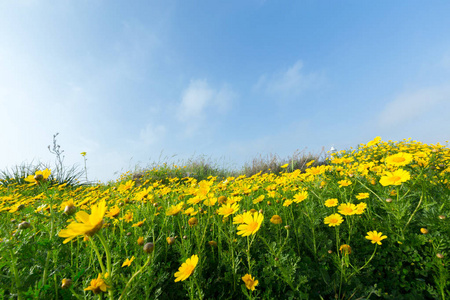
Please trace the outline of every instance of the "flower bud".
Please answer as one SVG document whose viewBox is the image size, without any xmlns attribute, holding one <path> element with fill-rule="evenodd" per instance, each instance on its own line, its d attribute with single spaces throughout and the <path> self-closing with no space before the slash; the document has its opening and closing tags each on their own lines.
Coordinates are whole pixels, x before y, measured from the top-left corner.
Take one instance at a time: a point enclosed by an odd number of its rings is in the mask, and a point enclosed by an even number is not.
<svg viewBox="0 0 450 300">
<path fill-rule="evenodd" d="M 387 198 L 386 201 L 387 203 L 391 203 L 392 201 L 392 199 L 391 198 Z"/>
<path fill-rule="evenodd" d="M 30 228 L 31 224 L 29 222 L 23 221 L 25 222 L 21 222 L 18 226 L 18 229 L 26 229 Z"/>
<path fill-rule="evenodd" d="M 72 284 L 72 280 L 71 279 L 67 279 L 65 277 L 62 281 L 61 289 L 62 287 L 62 289 L 66 289 L 70 288 Z"/>
<path fill-rule="evenodd" d="M 166 240 L 169 245 L 171 245 L 175 243 L 175 238 L 173 237 L 167 237 L 167 239 Z"/>
<path fill-rule="evenodd" d="M 436 256 L 437 257 L 440 259 L 443 259 L 444 257 L 444 255 L 440 253 L 437 253 Z"/>
<path fill-rule="evenodd" d="M 198 219 L 195 217 L 193 217 L 189 219 L 188 222 L 189 226 L 194 226 L 198 224 Z"/>
<path fill-rule="evenodd" d="M 208 244 L 212 247 L 217 247 L 217 242 L 213 241 L 209 241 Z"/>
<path fill-rule="evenodd" d="M 443 220 L 447 217 L 445 215 L 439 215 L 439 219 Z"/>
<path fill-rule="evenodd" d="M 42 181 L 44 178 L 42 174 L 38 174 L 34 176 L 34 179 L 37 181 Z"/>
<path fill-rule="evenodd" d="M 143 248 L 144 252 L 148 253 L 149 254 L 153 252 L 154 248 L 154 244 L 150 242 L 148 243 L 146 243 Z"/>
<path fill-rule="evenodd" d="M 421 228 L 420 230 L 422 234 L 428 234 L 429 231 L 425 228 Z"/>
<path fill-rule="evenodd" d="M 64 210 L 64 213 L 68 215 L 73 215 L 76 211 L 76 207 L 73 205 L 67 205 Z"/>
<path fill-rule="evenodd" d="M 218 203 L 219 205 L 223 204 L 227 201 L 227 197 L 225 196 L 222 196 L 218 197 Z"/>
</svg>

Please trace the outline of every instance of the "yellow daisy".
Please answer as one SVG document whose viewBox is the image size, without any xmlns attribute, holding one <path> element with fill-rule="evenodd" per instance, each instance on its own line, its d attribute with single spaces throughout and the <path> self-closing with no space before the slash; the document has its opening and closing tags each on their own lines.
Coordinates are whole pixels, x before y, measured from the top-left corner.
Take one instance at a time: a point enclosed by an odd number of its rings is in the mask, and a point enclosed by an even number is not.
<svg viewBox="0 0 450 300">
<path fill-rule="evenodd" d="M 176 277 L 175 282 L 182 281 L 186 280 L 193 272 L 198 262 L 198 257 L 197 255 L 193 255 L 189 258 L 182 264 L 178 270 L 174 275 Z"/>
</svg>

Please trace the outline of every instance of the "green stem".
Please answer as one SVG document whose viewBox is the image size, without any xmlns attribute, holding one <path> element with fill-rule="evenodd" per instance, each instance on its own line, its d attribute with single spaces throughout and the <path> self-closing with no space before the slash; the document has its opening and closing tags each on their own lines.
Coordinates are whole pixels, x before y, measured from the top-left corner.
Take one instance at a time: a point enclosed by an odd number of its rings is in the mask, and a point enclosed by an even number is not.
<svg viewBox="0 0 450 300">
<path fill-rule="evenodd" d="M 48 198 L 50 199 L 49 203 L 50 213 L 51 218 L 50 219 L 50 228 L 49 239 L 51 243 L 53 239 L 54 225 L 54 219 L 53 200 L 53 195 L 52 195 Z M 47 254 L 43 273 L 42 280 L 42 287 L 45 286 L 46 280 L 47 280 L 49 263 L 52 249 L 51 251 L 51 249 L 47 251 Z M 47 186 L 45 186 L 45 193 L 47 190 Z"/>
<path fill-rule="evenodd" d="M 75 296 L 77 299 L 82 300 L 84 299 L 76 293 L 73 288 L 74 287 L 70 287 L 70 291 L 72 292 L 72 296 Z"/>
<path fill-rule="evenodd" d="M 121 300 L 124 296 L 127 289 L 135 277 L 141 273 L 144 269 L 150 262 L 153 255 L 149 255 L 146 262 L 145 263 L 136 273 L 134 273 L 127 283 L 125 287 L 122 292 L 121 297 L 120 295 L 119 300 Z"/>
<path fill-rule="evenodd" d="M 17 261 L 16 261 L 12 250 L 10 250 L 11 260 L 11 268 L 13 272 L 15 280 L 17 291 L 17 296 L 19 300 L 22 299 L 20 292 L 20 280 L 18 274 L 18 272 L 16 266 Z"/>
<path fill-rule="evenodd" d="M 423 191 L 419 202 L 413 213 L 411 215 L 409 219 L 405 225 L 401 233 L 402 233 L 402 237 L 404 234 L 404 232 L 407 226 L 408 226 L 416 212 L 417 212 L 423 200 L 424 196 L 423 195 Z"/>
<path fill-rule="evenodd" d="M 195 295 L 194 290 L 194 282 L 192 277 L 188 280 L 190 281 L 190 285 L 189 292 L 190 300 L 194 300 L 195 299 L 194 296 Z"/>
<path fill-rule="evenodd" d="M 109 275 L 110 278 L 112 278 L 112 272 L 111 259 L 111 255 L 110 250 L 102 233 L 100 232 L 99 231 L 98 235 L 101 242 L 104 248 L 106 254 L 107 266 L 107 271 Z M 112 289 L 110 289 L 108 290 L 109 298 L 112 299 L 113 299 L 113 293 Z"/>
<path fill-rule="evenodd" d="M 95 243 L 92 238 L 89 238 L 89 240 L 90 240 L 93 247 L 95 253 L 96 253 L 101 269 L 103 274 L 106 273 L 106 270 L 102 260 L 102 258 Z"/>
<path fill-rule="evenodd" d="M 348 280 L 354 275 L 366 267 L 373 258 L 376 252 L 378 244 L 375 244 L 375 248 L 374 251 L 368 261 L 360 268 L 356 270 L 351 274 L 350 275 L 347 279 Z"/>
<path fill-rule="evenodd" d="M 111 258 L 111 255 L 110 250 L 106 242 L 106 241 L 101 232 L 100 233 L 99 231 L 98 236 L 104 248 L 106 254 L 107 264 L 107 271 L 109 274 L 109 276 L 112 276 Z"/>
</svg>

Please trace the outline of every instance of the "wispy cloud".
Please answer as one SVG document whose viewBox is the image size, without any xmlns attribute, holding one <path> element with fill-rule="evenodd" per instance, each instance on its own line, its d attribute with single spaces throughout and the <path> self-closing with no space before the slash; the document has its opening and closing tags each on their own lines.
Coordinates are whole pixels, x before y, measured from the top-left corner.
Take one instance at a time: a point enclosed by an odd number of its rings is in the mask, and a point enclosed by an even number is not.
<svg viewBox="0 0 450 300">
<path fill-rule="evenodd" d="M 166 128 L 165 126 L 160 124 L 160 125 L 147 124 L 145 128 L 143 128 L 140 132 L 140 138 L 143 143 L 147 145 L 151 145 L 156 143 L 161 140 L 165 136 L 166 132 Z"/>
<path fill-rule="evenodd" d="M 439 87 L 426 88 L 402 93 L 396 97 L 392 101 L 388 103 L 382 112 L 379 117 L 379 123 L 380 127 L 385 128 L 402 125 L 425 115 L 432 111 L 438 116 L 443 113 L 441 106 L 450 104 L 450 85 L 437 86 Z M 448 110 L 444 112 L 448 115 Z"/>
<path fill-rule="evenodd" d="M 178 107 L 177 116 L 179 121 L 192 124 L 196 124 L 205 120 L 208 115 L 220 113 L 225 113 L 231 109 L 233 100 L 235 99 L 236 95 L 229 86 L 225 85 L 217 89 L 217 88 L 210 87 L 206 79 L 194 79 L 196 80 L 191 80 L 189 86 L 183 91 L 181 101 Z"/>
<path fill-rule="evenodd" d="M 264 92 L 272 96 L 276 96 L 280 99 L 284 99 L 298 96 L 307 90 L 319 87 L 324 78 L 317 72 L 307 73 L 303 71 L 303 62 L 299 60 L 287 69 L 269 74 L 262 75 L 254 87 L 255 90 Z"/>
</svg>

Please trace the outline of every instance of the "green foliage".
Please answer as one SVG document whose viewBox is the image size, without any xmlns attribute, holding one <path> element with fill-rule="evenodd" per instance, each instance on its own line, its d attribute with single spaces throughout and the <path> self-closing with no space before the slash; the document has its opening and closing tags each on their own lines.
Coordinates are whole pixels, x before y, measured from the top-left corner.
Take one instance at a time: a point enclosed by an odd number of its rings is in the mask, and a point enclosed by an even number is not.
<svg viewBox="0 0 450 300">
<path fill-rule="evenodd" d="M 434 299 L 449 298 L 450 204 L 450 152 L 447 148 L 407 143 L 384 143 L 373 147 L 363 146 L 356 151 L 338 154 L 324 164 L 304 164 L 304 169 L 281 168 L 279 173 L 257 173 L 251 176 L 231 174 L 208 162 L 174 165 L 163 164 L 137 174 L 126 173 L 117 182 L 104 185 L 62 185 L 56 180 L 42 181 L 33 185 L 17 180 L 0 186 L 0 297 L 7 299 L 95 299 L 100 297 L 87 289 L 100 276 L 108 287 L 100 298 L 121 299 Z M 86 223 L 96 219 L 80 211 L 94 216 L 98 203 L 107 202 L 108 211 L 104 216 L 98 232 L 84 232 L 66 245 L 58 234 L 74 221 Z M 379 179 L 399 167 L 387 165 L 386 158 L 398 152 L 409 152 L 416 155 L 413 161 L 400 167 L 411 174 L 411 178 L 398 185 L 382 186 Z M 236 216 L 255 211 L 264 216 L 259 229 L 247 237 L 236 234 L 242 225 Z M 175 274 L 183 263 L 194 254 L 199 256 L 199 261 L 186 281 L 174 282 Z M 340 204 L 367 204 L 361 213 L 344 214 L 339 206 L 324 205 L 329 198 L 337 198 Z M 341 213 L 344 221 L 336 227 L 326 225 L 324 219 L 334 213 Z M 239 204 L 238 210 L 226 218 L 220 210 L 225 207 L 220 201 Z M 375 230 L 386 236 L 378 245 L 367 238 L 369 232 Z M 253 291 L 247 288 L 242 278 L 249 273 L 258 283 Z M 144 243 L 154 243 L 153 253 L 146 253 L 138 242 L 141 237 Z M 74 216 L 64 213 L 68 205 L 74 205 L 78 213 Z M 62 279 L 72 279 L 70 287 L 62 288 Z M 129 266 L 121 267 L 125 260 L 135 258 Z M 275 215 L 280 216 L 281 225 L 270 219 Z M 305 190 L 308 194 L 304 199 L 297 196 Z M 421 162 L 422 152 L 426 152 L 426 162 Z M 180 211 L 174 211 L 174 206 L 181 204 Z M 30 175 L 38 170 L 30 169 Z M 369 193 L 361 199 L 361 193 Z"/>
</svg>

